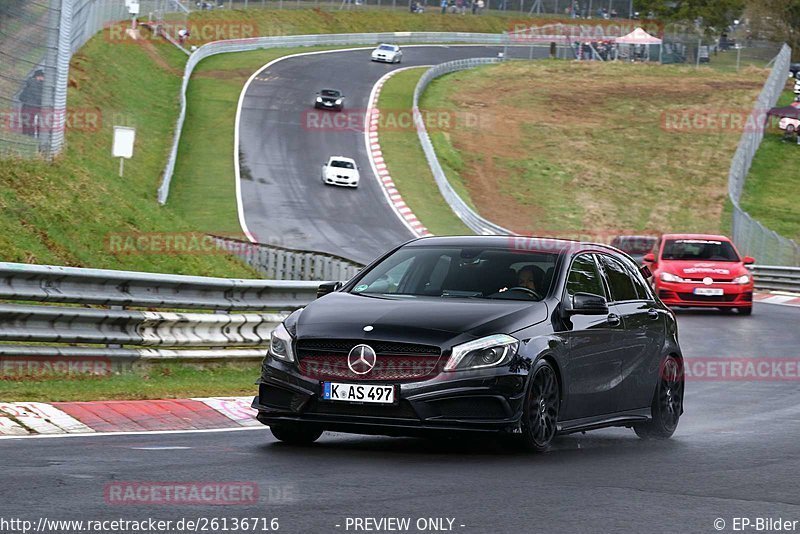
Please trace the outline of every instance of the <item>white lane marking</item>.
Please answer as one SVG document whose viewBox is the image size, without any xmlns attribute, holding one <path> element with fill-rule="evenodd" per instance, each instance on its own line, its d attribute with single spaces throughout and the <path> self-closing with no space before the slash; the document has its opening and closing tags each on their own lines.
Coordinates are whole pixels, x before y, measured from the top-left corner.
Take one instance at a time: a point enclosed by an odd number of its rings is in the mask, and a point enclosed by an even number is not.
<svg viewBox="0 0 800 534">
<path fill-rule="evenodd" d="M 234 427 L 215 429 L 172 430 L 160 431 L 143 431 L 125 432 L 121 431 L 65 434 L 40 434 L 18 435 L 0 435 L 0 441 L 4 440 L 23 439 L 40 439 L 63 438 L 93 437 L 110 436 L 136 436 L 159 435 L 204 433 L 227 432 L 232 432 L 256 430 L 260 430 L 260 427 L 250 426 L 245 427 Z M 267 425 L 262 428 L 269 428 Z"/>
<path fill-rule="evenodd" d="M 17 402 L 15 403 L 0 403 L 0 410 L 11 416 L 24 426 L 38 433 L 45 434 L 70 433 L 93 433 L 92 429 L 54 406 L 45 403 L 33 402 Z"/>
<path fill-rule="evenodd" d="M 242 230 L 247 239 L 253 243 L 258 243 L 257 239 L 253 236 L 248 227 L 245 218 L 242 199 L 241 174 L 239 155 L 241 113 L 245 96 L 252 82 L 264 71 L 278 62 L 297 57 L 322 54 L 345 51 L 370 50 L 375 47 L 357 47 L 349 48 L 298 53 L 289 55 L 274 59 L 253 73 L 244 85 L 238 101 L 234 127 L 234 152 L 233 156 L 235 175 L 235 184 L 237 207 L 239 223 Z"/>
<path fill-rule="evenodd" d="M 223 415 L 243 426 L 262 426 L 255 418 L 258 412 L 251 407 L 253 397 L 212 397 L 210 398 L 192 398 L 191 400 L 202 402 Z"/>
</svg>

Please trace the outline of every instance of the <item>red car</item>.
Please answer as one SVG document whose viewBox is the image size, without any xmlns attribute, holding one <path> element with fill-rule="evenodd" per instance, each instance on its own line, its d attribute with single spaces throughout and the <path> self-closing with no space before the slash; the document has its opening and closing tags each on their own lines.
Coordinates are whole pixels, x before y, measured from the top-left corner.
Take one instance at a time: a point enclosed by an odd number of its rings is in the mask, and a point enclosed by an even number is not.
<svg viewBox="0 0 800 534">
<path fill-rule="evenodd" d="M 644 256 L 644 261 L 653 273 L 652 283 L 660 299 L 669 307 L 714 307 L 727 311 L 736 308 L 741 315 L 750 315 L 752 311 L 752 299 L 754 284 L 752 275 L 745 266 L 755 262 L 751 257 L 741 257 L 731 241 L 723 236 L 699 234 L 665 234 L 657 241 L 654 252 Z"/>
</svg>

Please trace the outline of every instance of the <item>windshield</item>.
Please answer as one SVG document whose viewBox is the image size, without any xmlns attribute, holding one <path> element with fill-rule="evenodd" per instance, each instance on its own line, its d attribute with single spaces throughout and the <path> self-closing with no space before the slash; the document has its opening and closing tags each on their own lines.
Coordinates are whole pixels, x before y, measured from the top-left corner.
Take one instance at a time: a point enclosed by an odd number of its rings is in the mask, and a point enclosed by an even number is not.
<svg viewBox="0 0 800 534">
<path fill-rule="evenodd" d="M 340 96 L 340 92 L 336 90 L 327 89 L 323 89 L 321 92 L 321 96 L 328 97 L 338 97 Z"/>
<path fill-rule="evenodd" d="M 360 279 L 351 292 L 356 294 L 377 295 L 391 295 L 409 297 L 472 298 L 515 300 L 541 300 L 549 291 L 558 254 L 533 252 L 525 253 L 509 249 L 465 247 L 411 247 L 400 249 L 373 268 Z"/>
<path fill-rule="evenodd" d="M 353 169 L 355 168 L 353 163 L 347 161 L 337 160 L 333 160 L 330 164 L 331 167 L 341 168 L 348 169 Z"/>
<path fill-rule="evenodd" d="M 740 260 L 731 243 L 726 241 L 698 239 L 679 239 L 675 240 L 666 240 L 662 255 L 663 260 L 715 261 L 739 262 Z"/>
<path fill-rule="evenodd" d="M 391 45 L 380 45 L 379 48 L 380 50 L 391 51 L 395 51 L 395 47 Z"/>
</svg>

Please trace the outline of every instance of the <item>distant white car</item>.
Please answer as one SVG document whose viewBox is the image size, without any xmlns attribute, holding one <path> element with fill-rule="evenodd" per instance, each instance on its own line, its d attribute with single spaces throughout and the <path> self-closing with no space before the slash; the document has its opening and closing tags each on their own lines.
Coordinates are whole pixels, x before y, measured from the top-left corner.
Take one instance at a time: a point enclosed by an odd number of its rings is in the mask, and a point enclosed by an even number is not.
<svg viewBox="0 0 800 534">
<path fill-rule="evenodd" d="M 779 129 L 785 130 L 789 133 L 800 131 L 800 120 L 796 119 L 797 118 L 782 117 L 779 122 Z"/>
<path fill-rule="evenodd" d="M 326 164 L 322 165 L 322 180 L 324 184 L 352 187 L 358 187 L 360 176 L 358 167 L 353 159 L 341 156 L 331 156 Z"/>
<path fill-rule="evenodd" d="M 390 63 L 401 63 L 403 54 L 402 51 L 398 45 L 386 44 L 381 44 L 371 53 L 371 60 L 376 61 Z"/>
</svg>

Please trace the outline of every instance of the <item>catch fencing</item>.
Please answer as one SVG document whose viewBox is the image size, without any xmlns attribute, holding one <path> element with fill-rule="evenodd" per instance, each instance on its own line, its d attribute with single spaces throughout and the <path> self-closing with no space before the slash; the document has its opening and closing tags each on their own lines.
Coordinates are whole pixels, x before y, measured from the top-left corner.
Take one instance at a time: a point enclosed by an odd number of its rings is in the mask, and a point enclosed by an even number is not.
<svg viewBox="0 0 800 534">
<path fill-rule="evenodd" d="M 488 11 L 516 16 L 525 15 L 556 15 L 564 17 L 586 18 L 590 17 L 611 20 L 618 18 L 629 18 L 635 15 L 633 0 L 484 0 L 484 11 Z M 284 9 L 321 8 L 354 11 L 372 9 L 399 9 L 408 11 L 410 7 L 409 0 L 202 0 L 194 3 L 198 9 L 212 10 L 253 8 Z M 472 0 L 454 1 L 445 10 L 449 15 L 462 12 L 461 5 L 466 13 L 472 13 Z M 441 0 L 417 0 L 424 11 L 441 12 Z"/>
<path fill-rule="evenodd" d="M 30 158 L 38 155 L 50 159 L 62 150 L 68 117 L 67 91 L 71 58 L 91 37 L 110 25 L 130 18 L 125 0 L 4 0 L 0 5 L 0 115 L 0 157 L 13 156 Z M 169 13 L 171 20 L 188 20 L 188 8 L 177 0 L 140 0 L 140 19 L 160 20 Z"/>
<path fill-rule="evenodd" d="M 316 298 L 317 282 L 230 279 L 6 263 L 0 264 L 0 359 L 101 358 L 114 361 L 159 360 L 205 361 L 214 360 L 257 360 L 264 357 L 271 331 L 290 311 L 304 306 Z"/>
<path fill-rule="evenodd" d="M 728 180 L 729 194 L 733 209 L 732 236 L 741 253 L 755 257 L 760 263 L 776 265 L 800 266 L 800 245 L 794 241 L 786 238 L 769 229 L 742 209 L 740 203 L 747 176 L 758 148 L 764 136 L 764 127 L 746 128 L 741 137 L 730 167 Z M 774 65 L 767 81 L 757 99 L 753 113 L 754 119 L 761 120 L 767 110 L 774 107 L 786 85 L 791 57 L 791 49 L 784 45 L 774 61 Z"/>
</svg>

